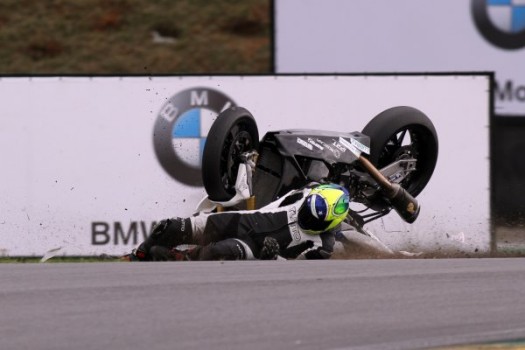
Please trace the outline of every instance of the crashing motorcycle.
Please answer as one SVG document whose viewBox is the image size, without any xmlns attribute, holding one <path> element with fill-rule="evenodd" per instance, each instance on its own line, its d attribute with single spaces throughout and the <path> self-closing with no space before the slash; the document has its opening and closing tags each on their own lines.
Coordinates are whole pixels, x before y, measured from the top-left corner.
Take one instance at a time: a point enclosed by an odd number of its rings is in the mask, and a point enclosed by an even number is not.
<svg viewBox="0 0 525 350">
<path fill-rule="evenodd" d="M 260 140 L 256 119 L 247 109 L 240 107 L 230 107 L 219 114 L 210 129 L 203 152 L 202 167 L 203 185 L 208 195 L 198 204 L 197 211 L 227 210 L 244 204 L 246 209 L 258 209 L 279 198 L 291 190 L 300 188 L 312 182 L 338 184 L 348 188 L 352 202 L 360 204 L 361 210 L 351 210 L 343 225 L 339 239 L 345 247 L 363 245 L 388 253 L 392 252 L 378 238 L 365 228 L 366 224 L 387 215 L 393 210 L 407 223 L 413 223 L 419 215 L 420 205 L 416 198 L 426 186 L 434 172 L 438 155 L 438 137 L 432 121 L 420 110 L 407 106 L 396 106 L 379 113 L 360 131 L 349 132 L 299 129 L 282 130 L 267 132 Z M 361 240 L 364 235 L 369 240 Z"/>
</svg>

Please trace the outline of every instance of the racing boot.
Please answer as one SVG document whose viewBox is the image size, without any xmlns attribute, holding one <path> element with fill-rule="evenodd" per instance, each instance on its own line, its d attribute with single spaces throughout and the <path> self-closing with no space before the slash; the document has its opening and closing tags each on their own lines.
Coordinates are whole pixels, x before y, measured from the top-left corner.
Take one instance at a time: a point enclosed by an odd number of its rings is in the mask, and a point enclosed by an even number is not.
<svg viewBox="0 0 525 350">
<path fill-rule="evenodd" d="M 138 249 L 141 247 L 134 249 L 133 249 L 131 253 L 120 257 L 120 260 L 125 261 L 133 262 L 142 261 L 148 261 L 146 253 L 142 250 Z"/>
<path fill-rule="evenodd" d="M 153 228 L 151 233 L 144 242 L 139 245 L 138 248 L 133 251 L 127 257 L 129 261 L 148 261 L 152 260 L 150 251 L 153 246 L 161 246 L 170 249 L 182 244 L 187 244 L 191 242 L 192 236 L 191 223 L 189 218 L 173 218 L 160 221 Z"/>
</svg>

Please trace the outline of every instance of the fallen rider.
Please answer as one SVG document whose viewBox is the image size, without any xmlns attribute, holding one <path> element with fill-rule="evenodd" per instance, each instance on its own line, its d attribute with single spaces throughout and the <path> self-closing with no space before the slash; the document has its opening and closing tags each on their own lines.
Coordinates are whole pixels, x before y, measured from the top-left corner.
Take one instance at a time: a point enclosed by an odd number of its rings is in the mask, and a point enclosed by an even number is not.
<svg viewBox="0 0 525 350">
<path fill-rule="evenodd" d="M 195 260 L 229 260 L 274 259 L 280 256 L 286 259 L 329 259 L 334 251 L 335 237 L 349 211 L 350 195 L 344 187 L 333 184 L 313 184 L 298 190 L 293 190 L 277 200 L 257 210 L 230 211 L 211 213 L 202 213 L 186 218 L 175 218 L 163 220 L 156 225 L 150 236 L 126 257 L 132 261 Z M 181 245 L 192 246 L 188 249 L 180 249 Z"/>
</svg>

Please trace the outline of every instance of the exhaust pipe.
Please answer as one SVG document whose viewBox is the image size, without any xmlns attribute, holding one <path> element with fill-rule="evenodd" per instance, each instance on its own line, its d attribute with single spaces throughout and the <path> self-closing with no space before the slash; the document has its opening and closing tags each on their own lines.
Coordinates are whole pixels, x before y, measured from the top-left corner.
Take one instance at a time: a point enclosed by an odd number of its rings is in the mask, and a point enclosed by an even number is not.
<svg viewBox="0 0 525 350">
<path fill-rule="evenodd" d="M 399 185 L 391 183 L 369 160 L 360 155 L 358 159 L 368 172 L 381 187 L 395 210 L 406 222 L 413 223 L 417 218 L 420 211 L 420 207 L 417 201 L 409 192 Z"/>
<path fill-rule="evenodd" d="M 405 221 L 409 223 L 413 223 L 417 218 L 420 211 L 420 207 L 416 199 L 406 190 L 398 184 L 391 184 L 391 189 L 387 190 L 387 197 L 389 198 L 390 202 L 396 211 Z"/>
</svg>

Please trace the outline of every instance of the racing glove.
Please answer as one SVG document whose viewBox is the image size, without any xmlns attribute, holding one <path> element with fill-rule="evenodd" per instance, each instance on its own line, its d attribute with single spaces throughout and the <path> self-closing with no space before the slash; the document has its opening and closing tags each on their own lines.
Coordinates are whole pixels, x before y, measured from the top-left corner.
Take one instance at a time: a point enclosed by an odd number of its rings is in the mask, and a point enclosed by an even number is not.
<svg viewBox="0 0 525 350">
<path fill-rule="evenodd" d="M 260 252 L 259 260 L 276 260 L 279 253 L 280 249 L 278 241 L 274 238 L 269 236 L 266 236 L 263 242 L 263 246 Z"/>
<path fill-rule="evenodd" d="M 304 254 L 305 259 L 328 259 L 331 257 L 332 253 L 320 247 L 317 248 L 309 251 Z"/>
</svg>

